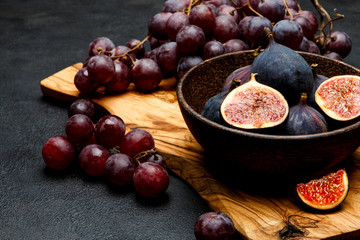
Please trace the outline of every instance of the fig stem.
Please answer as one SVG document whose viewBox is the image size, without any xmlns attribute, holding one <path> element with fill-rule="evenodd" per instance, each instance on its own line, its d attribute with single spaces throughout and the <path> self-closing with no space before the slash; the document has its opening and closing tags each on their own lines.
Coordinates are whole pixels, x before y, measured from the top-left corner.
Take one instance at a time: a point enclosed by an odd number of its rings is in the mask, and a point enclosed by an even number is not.
<svg viewBox="0 0 360 240">
<path fill-rule="evenodd" d="M 300 101 L 302 102 L 306 102 L 308 97 L 307 94 L 308 93 L 303 92 L 302 94 L 301 92 Z"/>
<path fill-rule="evenodd" d="M 250 81 L 256 81 L 256 76 L 259 74 L 257 73 L 251 73 L 251 77 Z"/>
</svg>

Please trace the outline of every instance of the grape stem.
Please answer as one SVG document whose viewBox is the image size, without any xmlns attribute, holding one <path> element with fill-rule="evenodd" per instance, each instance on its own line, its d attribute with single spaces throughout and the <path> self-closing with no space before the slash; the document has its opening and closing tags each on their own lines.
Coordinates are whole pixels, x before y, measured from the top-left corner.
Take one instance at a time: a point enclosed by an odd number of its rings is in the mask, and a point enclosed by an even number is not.
<svg viewBox="0 0 360 240">
<path fill-rule="evenodd" d="M 283 0 L 284 5 L 288 14 L 289 14 L 290 18 L 293 19 L 293 17 L 290 11 L 287 3 L 286 0 Z"/>
<path fill-rule="evenodd" d="M 190 0 L 190 3 L 187 9 L 187 15 L 189 15 L 191 11 L 192 5 L 193 7 L 193 0 Z"/>
<path fill-rule="evenodd" d="M 115 60 L 121 59 L 127 56 L 128 57 L 129 57 L 132 63 L 133 66 L 135 63 L 134 59 L 129 55 L 129 53 L 135 50 L 145 43 L 147 41 L 148 41 L 151 36 L 150 34 L 140 42 L 133 47 L 133 48 L 126 52 L 118 56 L 111 56 L 112 59 Z M 102 51 L 99 53 L 103 52 L 107 52 L 105 51 Z M 112 53 L 112 51 L 108 51 L 111 53 Z"/>
<path fill-rule="evenodd" d="M 116 146 L 111 149 L 117 153 L 121 153 L 120 152 L 119 146 Z"/>
<path fill-rule="evenodd" d="M 261 17 L 262 17 L 264 16 L 260 14 L 260 13 L 253 9 L 250 3 L 250 0 L 247 0 L 247 3 L 245 4 L 247 4 L 249 9 L 257 15 Z"/>
<path fill-rule="evenodd" d="M 302 11 L 301 7 L 297 0 L 294 0 L 297 5 L 299 10 L 298 9 L 299 12 Z"/>
<path fill-rule="evenodd" d="M 135 46 L 126 53 L 129 53 L 140 47 L 142 45 L 147 41 L 150 39 L 151 35 L 149 33 L 149 35 L 142 40 L 142 41 L 137 44 L 135 45 L 137 46 Z"/>
<path fill-rule="evenodd" d="M 139 165 L 141 164 L 140 159 L 144 158 L 144 157 L 153 155 L 157 152 L 156 149 L 157 148 L 152 148 L 152 149 L 141 152 L 135 155 L 134 159 L 137 163 Z"/>
<path fill-rule="evenodd" d="M 331 39 L 331 33 L 333 29 L 333 21 L 338 20 L 345 17 L 344 16 L 344 15 L 339 14 L 335 14 L 338 16 L 332 19 L 331 18 L 328 12 L 319 4 L 318 0 L 311 0 L 311 1 L 319 14 L 320 14 L 320 18 L 321 22 L 319 30 L 320 30 L 320 35 L 317 37 L 317 41 L 323 50 L 325 49 L 327 44 L 326 39 L 329 38 Z M 328 25 L 329 29 L 328 34 L 326 34 L 325 29 Z M 325 19 L 327 19 L 327 22 L 325 22 Z"/>
</svg>

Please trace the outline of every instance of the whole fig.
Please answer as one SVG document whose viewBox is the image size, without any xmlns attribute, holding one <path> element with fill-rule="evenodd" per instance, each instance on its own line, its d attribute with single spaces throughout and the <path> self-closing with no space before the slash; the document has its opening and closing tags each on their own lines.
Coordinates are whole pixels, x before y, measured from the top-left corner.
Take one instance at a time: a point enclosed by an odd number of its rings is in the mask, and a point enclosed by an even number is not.
<svg viewBox="0 0 360 240">
<path fill-rule="evenodd" d="M 306 104 L 307 99 L 307 95 L 305 93 L 301 95 L 300 103 L 289 108 L 289 115 L 287 120 L 285 124 L 285 129 L 287 134 L 294 135 L 300 135 L 320 133 L 328 131 L 328 126 L 326 121 L 323 115 L 315 109 L 311 107 Z"/>
<path fill-rule="evenodd" d="M 258 73 L 258 82 L 265 84 L 276 89 L 282 93 L 288 102 L 290 106 L 298 103 L 300 98 L 301 93 L 310 94 L 313 88 L 314 82 L 312 70 L 304 58 L 299 54 L 293 50 L 285 46 L 275 42 L 269 29 L 267 29 L 269 40 L 269 44 L 267 48 L 257 56 L 252 65 L 251 73 Z"/>
<path fill-rule="evenodd" d="M 210 98 L 205 104 L 201 113 L 201 115 L 210 120 L 220 124 L 223 124 L 224 122 L 220 112 L 220 108 L 223 101 L 229 92 L 227 91 L 223 91 L 218 94 Z"/>
</svg>

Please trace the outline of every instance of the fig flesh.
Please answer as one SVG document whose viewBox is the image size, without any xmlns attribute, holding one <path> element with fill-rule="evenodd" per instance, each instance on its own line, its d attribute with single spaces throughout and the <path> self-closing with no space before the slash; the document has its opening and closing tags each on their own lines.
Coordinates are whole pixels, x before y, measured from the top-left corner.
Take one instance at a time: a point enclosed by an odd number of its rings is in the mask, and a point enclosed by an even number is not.
<svg viewBox="0 0 360 240">
<path fill-rule="evenodd" d="M 347 195 L 349 188 L 349 183 L 347 174 L 345 169 L 341 169 L 334 173 L 331 173 L 319 179 L 315 179 L 310 181 L 306 183 L 301 183 L 297 185 L 296 189 L 298 195 L 302 202 L 311 207 L 316 209 L 323 210 L 328 210 L 334 208 L 344 201 Z"/>
<path fill-rule="evenodd" d="M 327 122 L 322 114 L 312 107 L 306 104 L 307 98 L 306 94 L 302 94 L 299 104 L 292 106 L 289 110 L 289 116 L 285 124 L 286 133 L 292 135 L 299 135 L 312 134 L 326 132 L 328 129 Z"/>
<path fill-rule="evenodd" d="M 287 101 L 279 91 L 263 84 L 259 83 L 254 79 L 256 74 L 252 74 L 250 81 L 232 90 L 225 98 L 221 105 L 220 109 L 221 115 L 225 122 L 231 126 L 243 129 L 256 129 L 273 127 L 279 125 L 284 122 L 288 114 L 289 108 Z"/>
<path fill-rule="evenodd" d="M 341 121 L 346 121 L 351 120 L 357 118 L 360 114 L 360 77 L 355 75 L 341 75 L 332 77 L 321 83 L 315 93 L 315 100 L 323 112 L 328 116 L 333 119 Z"/>
<path fill-rule="evenodd" d="M 309 65 L 303 57 L 293 50 L 283 45 L 276 43 L 273 38 L 271 32 L 268 34 L 269 38 L 269 44 L 267 48 L 257 56 L 252 64 L 251 73 L 258 73 L 258 82 L 269 86 L 276 89 L 284 95 L 290 106 L 298 103 L 300 98 L 301 93 L 305 93 L 309 95 L 311 93 L 314 83 L 313 74 Z M 271 30 L 267 29 L 268 33 Z"/>
<path fill-rule="evenodd" d="M 315 101 L 315 93 L 317 89 L 321 83 L 328 79 L 328 77 L 316 73 L 316 69 L 318 66 L 318 64 L 313 64 L 312 63 L 311 68 L 313 72 L 314 80 L 314 85 L 312 91 L 310 95 L 308 95 L 307 103 L 308 105 L 313 107 L 317 109 L 318 107 L 318 106 Z"/>
</svg>

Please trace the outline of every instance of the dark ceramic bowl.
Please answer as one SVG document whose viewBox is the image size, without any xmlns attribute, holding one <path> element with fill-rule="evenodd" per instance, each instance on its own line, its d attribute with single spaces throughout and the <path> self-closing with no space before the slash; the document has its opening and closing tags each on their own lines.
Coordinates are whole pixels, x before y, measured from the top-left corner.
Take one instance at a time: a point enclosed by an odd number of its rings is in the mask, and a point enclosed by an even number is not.
<svg viewBox="0 0 360 240">
<path fill-rule="evenodd" d="M 227 76 L 236 69 L 252 63 L 255 57 L 252 50 L 235 53 L 227 54 L 204 61 L 186 73 L 179 83 L 177 89 L 178 102 L 184 119 L 189 129 L 197 141 L 204 149 L 206 154 L 205 161 L 210 161 L 215 168 L 237 174 L 242 173 L 250 173 L 256 178 L 263 176 L 285 176 L 295 178 L 322 173 L 329 168 L 342 162 L 350 156 L 360 146 L 360 122 L 354 122 L 347 126 L 321 134 L 304 135 L 296 136 L 263 134 L 239 130 L 216 123 L 207 119 L 200 114 L 206 101 L 213 96 L 221 91 L 223 83 Z M 360 75 L 360 70 L 345 63 L 317 55 L 306 53 L 300 53 L 309 64 L 318 63 L 317 73 L 328 77 L 345 74 Z"/>
</svg>

